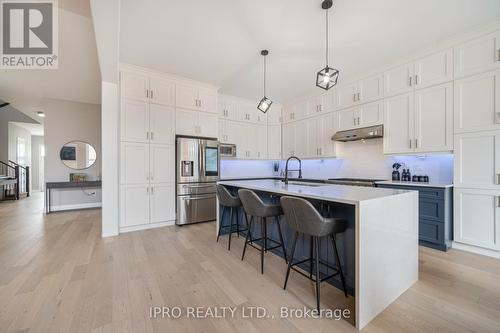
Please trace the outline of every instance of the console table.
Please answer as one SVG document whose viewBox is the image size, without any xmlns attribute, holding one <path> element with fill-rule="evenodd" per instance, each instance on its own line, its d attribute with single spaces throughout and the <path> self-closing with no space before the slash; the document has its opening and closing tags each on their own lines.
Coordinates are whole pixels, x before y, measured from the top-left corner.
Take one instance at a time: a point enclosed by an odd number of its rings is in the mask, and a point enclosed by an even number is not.
<svg viewBox="0 0 500 333">
<path fill-rule="evenodd" d="M 56 189 L 79 188 L 101 188 L 101 181 L 83 181 L 81 182 L 47 182 L 45 186 L 45 210 L 48 215 L 51 211 L 50 210 L 50 195 L 51 189 Z"/>
</svg>

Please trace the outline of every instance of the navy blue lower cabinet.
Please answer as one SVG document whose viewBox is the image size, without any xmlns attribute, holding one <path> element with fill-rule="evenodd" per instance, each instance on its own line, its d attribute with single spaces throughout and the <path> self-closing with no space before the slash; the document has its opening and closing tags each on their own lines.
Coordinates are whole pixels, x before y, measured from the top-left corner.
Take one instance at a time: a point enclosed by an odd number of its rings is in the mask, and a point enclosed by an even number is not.
<svg viewBox="0 0 500 333">
<path fill-rule="evenodd" d="M 441 250 L 446 251 L 450 248 L 453 235 L 453 187 L 442 188 L 425 186 L 409 186 L 386 184 L 378 184 L 377 187 L 407 190 L 415 190 L 419 192 L 419 244 L 425 246 Z"/>
</svg>

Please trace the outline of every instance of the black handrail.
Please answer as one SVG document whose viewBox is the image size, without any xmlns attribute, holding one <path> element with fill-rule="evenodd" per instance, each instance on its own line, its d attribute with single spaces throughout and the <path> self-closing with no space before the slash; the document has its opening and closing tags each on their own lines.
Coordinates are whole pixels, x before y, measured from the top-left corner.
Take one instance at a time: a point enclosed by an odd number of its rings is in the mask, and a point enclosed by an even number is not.
<svg viewBox="0 0 500 333">
<path fill-rule="evenodd" d="M 9 164 L 2 161 L 0 161 L 1 164 L 5 166 L 14 170 L 14 177 L 16 180 L 16 199 L 19 199 L 20 192 L 21 178 L 21 172 L 20 168 L 24 170 L 24 182 L 26 193 L 29 198 L 30 194 L 30 188 L 29 184 L 30 180 L 30 168 L 31 167 L 27 166 L 24 167 L 13 161 L 9 160 L 8 159 Z M 10 165 L 9 162 L 10 163 L 14 164 L 14 166 Z"/>
<path fill-rule="evenodd" d="M 2 161 L 0 161 L 0 164 L 4 165 L 10 168 L 14 169 L 14 167 L 9 164 Z"/>
<path fill-rule="evenodd" d="M 10 164 L 11 163 L 15 165 L 13 166 L 18 166 L 22 168 L 22 169 L 26 169 L 27 168 L 11 160 L 8 160 Z"/>
</svg>

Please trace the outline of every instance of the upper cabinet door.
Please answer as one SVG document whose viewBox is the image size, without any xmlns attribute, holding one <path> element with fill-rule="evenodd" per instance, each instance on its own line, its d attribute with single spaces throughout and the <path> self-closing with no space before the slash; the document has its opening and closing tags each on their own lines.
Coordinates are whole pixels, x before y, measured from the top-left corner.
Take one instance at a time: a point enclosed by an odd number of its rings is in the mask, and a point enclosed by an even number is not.
<svg viewBox="0 0 500 333">
<path fill-rule="evenodd" d="M 178 84 L 176 88 L 176 105 L 177 107 L 193 109 L 198 109 L 198 88 L 194 86 L 183 84 Z"/>
<path fill-rule="evenodd" d="M 340 109 L 347 108 L 353 105 L 357 101 L 358 97 L 357 93 L 358 93 L 358 83 L 354 83 L 343 86 L 336 88 L 336 94 L 335 109 Z"/>
<path fill-rule="evenodd" d="M 352 109 L 343 110 L 335 112 L 335 116 L 337 117 L 337 130 L 341 131 L 344 130 L 348 130 L 356 127 L 357 125 L 357 108 L 350 108 Z"/>
<path fill-rule="evenodd" d="M 455 124 L 454 128 L 456 133 L 470 132 L 475 131 L 500 129 L 500 71 L 493 71 L 463 78 L 454 82 L 455 89 L 454 94 L 455 101 L 454 106 L 455 113 L 454 118 Z"/>
<path fill-rule="evenodd" d="M 150 139 L 152 143 L 174 144 L 175 140 L 175 109 L 176 108 L 162 105 L 150 104 Z"/>
<path fill-rule="evenodd" d="M 414 69 L 413 62 L 405 65 L 388 70 L 384 74 L 384 93 L 385 97 L 387 97 L 405 93 L 409 92 L 413 90 L 413 83 Z"/>
<path fill-rule="evenodd" d="M 383 108 L 384 104 L 383 101 L 379 101 L 371 103 L 365 104 L 359 106 L 357 114 L 358 120 L 357 118 L 356 122 L 358 126 L 365 127 L 383 124 Z M 354 116 L 356 117 L 356 113 Z"/>
<path fill-rule="evenodd" d="M 169 106 L 175 106 L 175 84 L 173 81 L 157 78 L 150 78 L 150 101 L 153 103 Z"/>
<path fill-rule="evenodd" d="M 356 96 L 357 102 L 365 103 L 381 99 L 384 95 L 383 74 L 372 76 L 367 78 L 360 81 L 358 90 L 359 96 Z"/>
<path fill-rule="evenodd" d="M 201 88 L 199 89 L 198 90 L 198 106 L 199 110 L 212 113 L 217 113 L 217 93 L 215 90 L 209 89 Z"/>
<path fill-rule="evenodd" d="M 452 50 L 450 49 L 430 55 L 420 59 L 415 62 L 415 72 L 414 81 L 415 89 L 420 89 L 450 81 L 453 79 L 453 71 Z"/>
<path fill-rule="evenodd" d="M 237 101 L 233 100 L 229 98 L 221 97 L 219 97 L 219 112 L 218 112 L 220 117 L 227 119 L 236 120 L 238 120 L 239 116 L 238 111 L 239 110 Z"/>
<path fill-rule="evenodd" d="M 271 125 L 276 125 L 281 124 L 282 120 L 282 106 L 279 104 L 272 104 L 267 114 L 268 124 Z"/>
<path fill-rule="evenodd" d="M 324 107 L 322 103 L 323 102 L 322 97 L 322 95 L 317 95 L 319 96 L 314 96 L 308 99 L 307 102 L 307 115 L 315 115 L 323 111 L 324 111 Z"/>
<path fill-rule="evenodd" d="M 267 140 L 268 158 L 271 159 L 280 159 L 282 158 L 281 147 L 281 125 L 269 125 L 267 128 L 267 134 L 268 142 Z"/>
<path fill-rule="evenodd" d="M 409 94 L 400 95 L 390 98 L 386 98 L 384 101 L 384 132 L 383 145 L 385 154 L 407 153 L 413 151 L 414 125 L 414 93 L 407 93 Z"/>
<path fill-rule="evenodd" d="M 453 150 L 453 84 L 451 82 L 423 89 L 415 92 L 415 140 L 414 147 L 417 152 L 432 152 L 449 151 Z"/>
<path fill-rule="evenodd" d="M 330 139 L 335 132 L 335 121 L 333 112 L 322 116 L 318 120 L 318 131 L 317 138 L 319 149 L 319 156 L 324 157 L 336 157 L 336 143 Z"/>
<path fill-rule="evenodd" d="M 218 136 L 218 118 L 217 114 L 210 114 L 202 112 L 198 112 L 198 127 L 199 135 L 204 137 L 217 138 Z"/>
<path fill-rule="evenodd" d="M 295 149 L 296 151 L 295 144 L 297 138 L 296 137 L 296 123 L 294 122 L 292 123 L 288 123 L 283 125 L 282 142 L 282 152 L 283 158 L 287 158 L 295 154 Z"/>
<path fill-rule="evenodd" d="M 290 120 L 298 120 L 302 119 L 307 116 L 307 100 L 301 100 L 303 101 L 299 101 L 292 106 L 292 116 L 291 114 L 292 119 Z"/>
<path fill-rule="evenodd" d="M 198 123 L 198 112 L 196 111 L 177 108 L 176 111 L 175 121 L 176 125 L 175 128 L 176 134 L 185 135 L 190 135 L 195 136 L 199 134 Z"/>
<path fill-rule="evenodd" d="M 175 181 L 175 164 L 172 162 L 175 160 L 174 145 L 168 145 L 152 144 L 150 147 L 150 153 L 151 157 L 150 162 L 150 183 L 171 183 Z"/>
<path fill-rule="evenodd" d="M 141 142 L 149 142 L 149 114 L 148 110 L 149 106 L 147 102 L 134 101 L 125 99 L 121 101 L 121 125 L 120 132 L 122 141 Z"/>
<path fill-rule="evenodd" d="M 301 157 L 316 157 L 320 155 L 319 150 L 319 143 L 318 139 L 319 135 L 319 122 L 318 117 L 315 117 L 304 120 L 305 124 L 305 132 L 307 133 L 305 137 L 306 145 L 306 153 Z"/>
<path fill-rule="evenodd" d="M 468 133 L 455 136 L 454 180 L 454 184 L 459 187 L 476 188 L 500 189 L 500 131 Z"/>
<path fill-rule="evenodd" d="M 147 76 L 142 75 L 133 73 L 125 72 L 121 72 L 121 80 L 120 84 L 121 88 L 121 98 L 133 99 L 143 101 L 149 101 L 149 80 Z"/>
<path fill-rule="evenodd" d="M 489 70 L 495 69 L 500 67 L 500 31 L 470 41 L 457 46 L 454 49 L 454 74 L 456 78 L 465 76 Z"/>
<path fill-rule="evenodd" d="M 129 142 L 121 144 L 121 174 L 120 172 L 121 180 L 121 184 L 143 184 L 148 183 L 150 178 L 149 163 L 149 145 L 144 143 L 132 143 Z"/>
</svg>

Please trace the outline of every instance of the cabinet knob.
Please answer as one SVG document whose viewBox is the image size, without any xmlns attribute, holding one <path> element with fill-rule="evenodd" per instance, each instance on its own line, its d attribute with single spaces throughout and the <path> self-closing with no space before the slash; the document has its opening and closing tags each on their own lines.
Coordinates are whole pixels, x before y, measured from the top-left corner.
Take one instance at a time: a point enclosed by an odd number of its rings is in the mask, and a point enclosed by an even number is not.
<svg viewBox="0 0 500 333">
<path fill-rule="evenodd" d="M 412 78 L 410 75 L 409 80 L 409 86 L 412 86 Z"/>
</svg>

